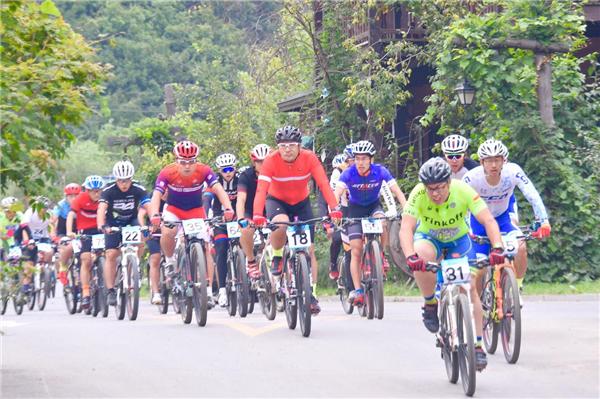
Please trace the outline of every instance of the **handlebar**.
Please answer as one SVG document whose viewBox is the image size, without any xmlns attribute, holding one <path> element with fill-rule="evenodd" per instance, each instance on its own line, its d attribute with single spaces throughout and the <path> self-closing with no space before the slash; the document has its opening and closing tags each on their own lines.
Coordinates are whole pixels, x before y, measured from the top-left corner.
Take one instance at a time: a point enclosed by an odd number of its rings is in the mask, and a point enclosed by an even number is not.
<svg viewBox="0 0 600 399">
<path fill-rule="evenodd" d="M 468 259 L 469 266 L 474 267 L 481 269 L 490 265 L 489 259 L 486 255 L 485 257 L 481 257 L 477 259 Z M 426 271 L 437 273 L 441 268 L 441 264 L 436 262 L 427 262 L 425 266 Z"/>
</svg>

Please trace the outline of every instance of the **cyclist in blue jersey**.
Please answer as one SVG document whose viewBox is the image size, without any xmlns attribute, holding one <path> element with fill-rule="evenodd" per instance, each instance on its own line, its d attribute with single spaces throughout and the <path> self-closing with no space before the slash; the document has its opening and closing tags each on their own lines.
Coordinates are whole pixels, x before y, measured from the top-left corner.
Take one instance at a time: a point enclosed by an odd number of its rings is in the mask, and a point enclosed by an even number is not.
<svg viewBox="0 0 600 399">
<path fill-rule="evenodd" d="M 379 201 L 380 192 L 383 186 L 387 185 L 403 207 L 406 202 L 406 198 L 390 172 L 382 165 L 371 162 L 376 151 L 374 145 L 366 140 L 355 143 L 353 147 L 354 164 L 346 169 L 341 175 L 336 185 L 335 194 L 338 204 L 344 192 L 348 191 L 348 211 L 347 215 L 349 218 L 384 217 L 385 213 Z M 364 293 L 361 287 L 360 272 L 360 261 L 363 249 L 363 237 L 362 226 L 360 222 L 350 223 L 347 229 L 347 234 L 350 241 L 351 251 L 351 273 L 355 289 L 349 295 L 348 299 L 356 305 L 361 305 L 364 301 Z M 385 247 L 387 240 L 387 233 L 384 222 L 384 232 L 382 236 L 382 247 Z"/>
<path fill-rule="evenodd" d="M 69 183 L 64 188 L 65 198 L 58 202 L 58 204 L 53 209 L 50 222 L 51 236 L 55 241 L 67 235 L 67 219 L 71 206 L 72 201 L 81 193 L 81 186 L 76 183 Z M 73 254 L 72 246 L 68 245 L 61 245 L 58 249 L 59 255 L 57 264 L 55 265 L 57 274 L 59 279 L 63 285 L 67 285 L 67 265 Z M 75 230 L 74 223 L 71 230 Z"/>
</svg>

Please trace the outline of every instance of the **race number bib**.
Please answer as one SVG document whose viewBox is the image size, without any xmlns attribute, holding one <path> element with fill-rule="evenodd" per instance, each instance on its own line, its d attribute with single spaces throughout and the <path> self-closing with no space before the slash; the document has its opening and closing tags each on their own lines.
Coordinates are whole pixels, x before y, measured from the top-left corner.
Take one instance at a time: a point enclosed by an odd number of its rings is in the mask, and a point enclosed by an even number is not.
<svg viewBox="0 0 600 399">
<path fill-rule="evenodd" d="M 238 223 L 236 222 L 229 222 L 226 224 L 227 234 L 229 238 L 237 238 L 241 237 L 241 229 Z"/>
<path fill-rule="evenodd" d="M 445 284 L 455 284 L 468 283 L 470 280 L 470 269 L 468 260 L 467 256 L 455 259 L 447 259 L 441 261 L 443 279 Z"/>
<path fill-rule="evenodd" d="M 196 236 L 207 241 L 208 237 L 208 231 L 207 226 L 204 220 L 200 218 L 196 218 L 194 219 L 182 220 L 182 224 L 185 235 L 191 235 Z"/>
<path fill-rule="evenodd" d="M 80 253 L 81 249 L 81 241 L 77 239 L 75 239 L 71 241 L 73 250 L 75 254 L 76 254 Z"/>
<path fill-rule="evenodd" d="M 140 226 L 128 226 L 121 229 L 122 240 L 122 244 L 140 244 L 142 240 L 141 239 L 141 231 Z"/>
<path fill-rule="evenodd" d="M 291 249 L 300 249 L 309 247 L 311 244 L 311 237 L 310 230 L 308 225 L 303 225 L 298 227 L 296 226 L 289 226 L 286 233 L 287 233 L 288 244 Z"/>
<path fill-rule="evenodd" d="M 105 238 L 104 234 L 94 234 L 96 235 L 92 235 L 92 247 L 91 245 L 92 250 L 101 250 L 105 248 Z"/>
<path fill-rule="evenodd" d="M 514 257 L 517 255 L 519 245 L 518 240 L 513 237 L 510 233 L 506 235 L 502 235 L 502 239 L 504 248 L 504 254 L 505 256 Z"/>
<path fill-rule="evenodd" d="M 17 246 L 9 248 L 8 257 L 10 259 L 18 259 L 22 256 L 22 252 L 20 247 Z"/>
<path fill-rule="evenodd" d="M 52 251 L 52 247 L 51 244 L 47 243 L 37 243 L 36 245 L 39 252 L 50 252 Z"/>
<path fill-rule="evenodd" d="M 374 220 L 366 219 L 362 219 L 361 222 L 362 226 L 362 230 L 364 234 L 380 234 L 383 232 L 383 228 L 382 221 L 378 219 L 372 219 Z"/>
</svg>

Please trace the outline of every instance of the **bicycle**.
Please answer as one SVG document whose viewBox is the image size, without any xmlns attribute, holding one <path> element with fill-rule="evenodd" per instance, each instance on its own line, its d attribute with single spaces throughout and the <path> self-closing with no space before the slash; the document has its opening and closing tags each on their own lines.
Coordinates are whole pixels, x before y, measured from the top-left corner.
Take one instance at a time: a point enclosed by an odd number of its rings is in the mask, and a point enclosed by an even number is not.
<svg viewBox="0 0 600 399">
<path fill-rule="evenodd" d="M 281 278 L 276 281 L 280 283 L 280 292 L 285 299 L 284 303 L 287 322 L 289 329 L 295 329 L 299 318 L 302 335 L 307 338 L 311 332 L 311 306 L 312 290 L 310 268 L 310 256 L 308 252 L 312 241 L 309 225 L 328 220 L 327 216 L 301 221 L 296 219 L 292 222 L 272 222 L 267 225 L 270 229 L 276 228 L 281 225 L 287 226 L 287 242 L 284 248 L 282 261 L 283 267 Z"/>
<path fill-rule="evenodd" d="M 22 254 L 22 249 L 18 246 L 14 246 L 9 249 L 7 256 L 7 260 L 2 267 L 2 285 L 0 291 L 1 296 L 0 305 L 0 314 L 4 315 L 8 305 L 8 301 L 12 299 L 15 312 L 17 315 L 21 315 L 23 311 L 24 305 L 27 301 L 26 294 L 22 292 L 21 276 L 22 272 L 21 260 Z"/>
<path fill-rule="evenodd" d="M 355 289 L 352 280 L 349 263 L 346 260 L 347 255 L 344 250 L 344 252 L 341 257 L 338 258 L 337 262 L 337 266 L 340 274 L 337 280 L 337 293 L 339 296 L 343 309 L 346 314 L 352 314 L 354 310 L 354 305 L 348 300 L 350 292 Z"/>
<path fill-rule="evenodd" d="M 272 249 L 268 243 L 268 236 L 271 230 L 266 227 L 262 228 L 256 228 L 254 235 L 254 247 L 255 257 L 258 261 L 260 276 L 256 279 L 252 279 L 251 284 L 252 290 L 255 291 L 263 313 L 268 320 L 274 320 L 277 312 L 277 292 L 275 280 L 270 271 L 270 262 L 272 258 Z"/>
<path fill-rule="evenodd" d="M 173 287 L 172 291 L 173 301 L 177 303 L 184 324 L 191 323 L 192 315 L 194 311 L 198 326 L 205 326 L 207 321 L 208 303 L 208 288 L 205 244 L 208 240 L 208 231 L 207 224 L 216 221 L 212 219 L 195 218 L 176 222 L 163 222 L 165 226 L 170 228 L 180 225 L 182 231 L 177 235 L 175 252 L 177 261 L 177 268 L 173 276 Z"/>
<path fill-rule="evenodd" d="M 79 311 L 81 307 L 80 301 L 81 291 L 80 270 L 81 266 L 80 262 L 81 242 L 79 239 L 62 238 L 59 245 L 67 245 L 71 243 L 73 251 L 73 256 L 67 270 L 67 285 L 63 287 L 63 294 L 67 310 L 70 314 L 74 314 Z"/>
<path fill-rule="evenodd" d="M 480 295 L 483 309 L 483 338 L 487 353 L 494 354 L 497 348 L 498 336 L 502 336 L 502 346 L 506 361 L 510 364 L 517 363 L 520 354 L 521 340 L 521 304 L 515 270 L 514 259 L 517 254 L 520 240 L 527 241 L 535 239 L 530 231 L 520 235 L 502 235 L 505 250 L 504 254 L 506 260 L 504 264 L 492 266 L 486 270 L 483 280 L 483 288 Z M 476 242 L 482 244 L 490 243 L 486 236 L 478 236 L 472 235 L 471 238 Z"/>
<path fill-rule="evenodd" d="M 33 302 L 37 302 L 38 310 L 43 311 L 45 308 L 47 300 L 51 294 L 51 270 L 53 266 L 45 262 L 38 262 L 36 263 L 32 281 L 34 289 L 33 294 L 34 297 Z M 43 252 L 48 252 L 53 251 L 52 244 L 46 243 L 36 242 L 38 253 Z"/>
<path fill-rule="evenodd" d="M 361 278 L 361 285 L 365 294 L 365 306 L 362 306 L 361 312 L 361 316 L 366 316 L 368 320 L 376 317 L 381 320 L 384 315 L 384 297 L 383 274 L 383 267 L 382 263 L 383 255 L 381 251 L 380 237 L 383 232 L 383 227 L 382 220 L 388 220 L 388 217 L 371 217 L 367 218 L 343 218 L 344 225 L 354 222 L 360 222 L 362 226 L 363 236 L 363 249 L 360 266 Z"/>
<path fill-rule="evenodd" d="M 108 308 L 106 292 L 104 281 L 104 276 L 103 272 L 105 263 L 104 249 L 105 250 L 104 234 L 91 235 L 92 242 L 91 249 L 93 257 L 90 274 L 90 306 L 85 313 L 93 315 L 95 318 L 99 313 L 104 318 L 108 317 L 109 308 Z"/>
<path fill-rule="evenodd" d="M 464 393 L 468 396 L 472 396 L 476 388 L 476 375 L 474 331 L 470 293 L 471 266 L 479 268 L 488 263 L 486 259 L 470 260 L 466 257 L 450 259 L 444 259 L 440 263 L 430 262 L 426 263 L 426 270 L 437 274 L 437 282 L 435 292 L 435 296 L 439 304 L 438 310 L 439 314 L 440 326 L 436 341 L 436 346 L 441 348 L 441 352 L 445 365 L 447 376 L 451 383 L 456 383 L 460 377 Z"/>
</svg>

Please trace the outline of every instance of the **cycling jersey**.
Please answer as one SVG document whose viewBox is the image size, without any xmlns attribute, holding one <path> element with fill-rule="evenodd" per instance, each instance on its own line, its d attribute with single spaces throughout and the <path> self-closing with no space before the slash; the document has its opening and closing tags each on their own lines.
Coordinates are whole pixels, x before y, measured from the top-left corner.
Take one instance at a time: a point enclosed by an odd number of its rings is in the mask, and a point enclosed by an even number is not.
<svg viewBox="0 0 600 399">
<path fill-rule="evenodd" d="M 461 180 L 468 171 L 473 169 L 480 165 L 479 164 L 479 163 L 469 158 L 465 158 L 464 160 L 463 167 L 456 173 L 452 172 L 451 174 L 451 178 L 454 179 Z"/>
<path fill-rule="evenodd" d="M 418 220 L 417 232 L 426 234 L 443 243 L 456 240 L 469 232 L 465 217 L 468 211 L 475 215 L 487 208 L 486 204 L 472 188 L 464 182 L 456 180 L 451 180 L 449 190 L 449 197 L 443 204 L 437 205 L 428 196 L 424 184 L 420 183 L 411 191 L 402 215 L 410 215 Z"/>
<path fill-rule="evenodd" d="M 157 178 L 154 189 L 162 194 L 168 191 L 167 204 L 182 210 L 188 210 L 202 207 L 202 185 L 205 181 L 208 187 L 211 187 L 218 182 L 215 174 L 209 166 L 201 163 L 194 164 L 194 169 L 190 175 L 186 176 L 181 175 L 177 163 L 172 163 L 161 170 Z"/>
<path fill-rule="evenodd" d="M 237 215 L 240 217 L 248 216 L 252 217 L 253 213 L 253 205 L 255 197 L 257 185 L 258 177 L 255 169 L 252 167 L 246 169 L 239 174 L 238 185 L 238 192 L 246 192 L 246 198 L 244 212 L 245 210 L 246 215 Z"/>
<path fill-rule="evenodd" d="M 28 208 L 24 214 L 22 220 L 22 227 L 28 226 L 31 233 L 30 238 L 36 240 L 49 239 L 49 233 L 50 215 L 47 214 L 45 220 L 40 217 L 37 211 L 33 211 L 33 208 Z"/>
<path fill-rule="evenodd" d="M 463 181 L 470 185 L 481 197 L 485 201 L 494 217 L 497 217 L 509 210 L 510 206 L 511 196 L 513 195 L 515 186 L 518 186 L 521 191 L 532 206 L 536 219 L 540 221 L 546 221 L 548 218 L 544 204 L 539 194 L 520 166 L 514 163 L 506 163 L 503 167 L 501 172 L 500 181 L 496 186 L 491 186 L 486 179 L 484 170 L 481 165 L 470 171 L 464 176 Z"/>
<path fill-rule="evenodd" d="M 222 205 L 219 199 L 217 198 L 212 189 L 208 188 L 203 194 L 205 203 L 205 212 L 209 213 L 208 212 L 208 208 L 212 209 L 212 213 L 213 217 L 223 215 L 224 210 Z M 218 182 L 222 185 L 225 191 L 226 192 L 234 210 L 235 210 L 236 204 L 238 183 L 239 179 L 237 173 L 230 181 L 226 181 L 222 176 L 217 177 Z"/>
<path fill-rule="evenodd" d="M 71 208 L 67 200 L 63 199 L 57 203 L 53 210 L 53 215 L 57 217 L 62 217 L 60 218 L 66 219 Z"/>
<path fill-rule="evenodd" d="M 93 202 L 89 196 L 89 192 L 86 191 L 81 193 L 72 201 L 71 210 L 76 213 L 76 227 L 78 231 L 93 229 L 97 229 L 97 219 L 96 221 L 97 210 L 99 202 Z"/>
<path fill-rule="evenodd" d="M 267 193 L 272 197 L 284 203 L 291 205 L 297 204 L 308 198 L 309 194 L 308 184 L 312 175 L 321 190 L 330 209 L 336 208 L 337 204 L 321 163 L 313 152 L 301 149 L 297 158 L 292 162 L 285 162 L 278 151 L 268 156 L 264 162 L 258 180 L 257 190 L 254 205 L 254 214 L 263 214 Z"/>
<path fill-rule="evenodd" d="M 13 218 L 9 219 L 4 212 L 0 212 L 0 237 L 2 240 L 3 246 L 5 250 L 14 245 L 15 241 L 15 235 L 19 229 L 21 221 L 23 216 L 21 212 L 17 212 Z"/>
<path fill-rule="evenodd" d="M 370 169 L 368 174 L 364 176 L 360 175 L 356 165 L 352 165 L 342 173 L 338 182 L 337 186 L 348 190 L 350 203 L 365 206 L 370 205 L 378 201 L 383 180 L 391 185 L 396 183 L 390 172 L 383 166 L 379 164 L 371 164 Z"/>
<path fill-rule="evenodd" d="M 108 204 L 106 215 L 106 223 L 111 226 L 116 226 L 121 227 L 129 225 L 137 220 L 137 211 L 139 206 L 142 206 L 150 202 L 146 189 L 134 181 L 126 192 L 120 190 L 116 183 L 111 184 L 103 190 L 99 201 Z"/>
</svg>

